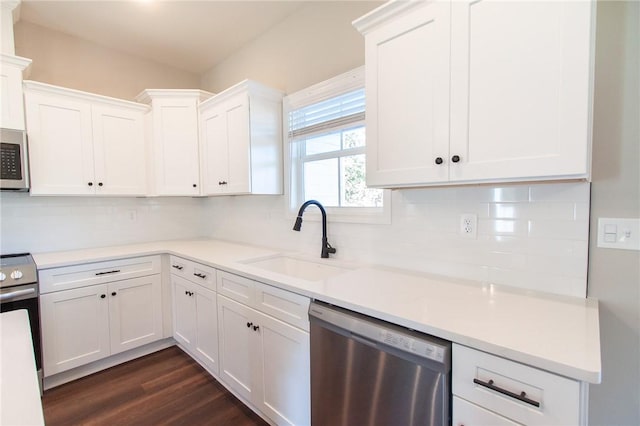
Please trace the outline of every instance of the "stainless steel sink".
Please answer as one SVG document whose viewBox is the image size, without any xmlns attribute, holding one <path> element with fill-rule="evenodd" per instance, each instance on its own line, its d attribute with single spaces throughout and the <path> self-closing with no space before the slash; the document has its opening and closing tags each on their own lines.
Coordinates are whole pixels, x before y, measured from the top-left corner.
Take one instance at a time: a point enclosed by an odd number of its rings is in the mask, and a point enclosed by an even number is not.
<svg viewBox="0 0 640 426">
<path fill-rule="evenodd" d="M 242 263 L 262 269 L 291 277 L 311 281 L 319 281 L 349 271 L 351 268 L 328 264 L 332 261 L 315 261 L 297 258 L 284 255 L 278 255 L 272 257 L 255 260 L 246 261 Z"/>
</svg>

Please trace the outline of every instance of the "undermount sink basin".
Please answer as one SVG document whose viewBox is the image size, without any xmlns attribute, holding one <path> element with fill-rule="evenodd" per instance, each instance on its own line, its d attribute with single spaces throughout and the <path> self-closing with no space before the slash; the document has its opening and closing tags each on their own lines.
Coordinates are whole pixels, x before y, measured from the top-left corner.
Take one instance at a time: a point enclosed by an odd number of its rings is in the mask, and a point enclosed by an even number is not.
<svg viewBox="0 0 640 426">
<path fill-rule="evenodd" d="M 307 260 L 291 257 L 284 255 L 280 255 L 264 259 L 243 262 L 248 265 L 296 278 L 311 281 L 319 281 L 348 271 L 348 268 Z"/>
</svg>

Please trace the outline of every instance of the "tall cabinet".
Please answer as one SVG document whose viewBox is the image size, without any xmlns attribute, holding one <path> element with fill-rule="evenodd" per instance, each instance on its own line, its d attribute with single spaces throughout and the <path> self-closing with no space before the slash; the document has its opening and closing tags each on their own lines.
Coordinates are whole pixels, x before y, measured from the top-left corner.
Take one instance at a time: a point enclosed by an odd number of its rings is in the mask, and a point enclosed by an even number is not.
<svg viewBox="0 0 640 426">
<path fill-rule="evenodd" d="M 595 2 L 570 2 L 466 0 L 455 1 L 444 0 L 421 2 L 389 2 L 353 23 L 365 36 L 367 116 L 367 184 L 378 187 L 422 186 L 430 184 L 589 178 L 590 164 Z"/>
<path fill-rule="evenodd" d="M 254 194 L 279 194 L 283 193 L 282 168 L 282 93 L 253 81 L 246 80 L 205 101 L 200 105 L 201 143 L 201 173 L 203 185 L 203 195 Z"/>
</svg>

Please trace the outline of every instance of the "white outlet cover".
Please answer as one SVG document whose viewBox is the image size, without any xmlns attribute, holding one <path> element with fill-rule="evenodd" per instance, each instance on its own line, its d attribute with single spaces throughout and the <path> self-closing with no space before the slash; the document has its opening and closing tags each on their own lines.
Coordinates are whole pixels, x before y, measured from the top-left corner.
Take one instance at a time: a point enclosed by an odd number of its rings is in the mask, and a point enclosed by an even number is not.
<svg viewBox="0 0 640 426">
<path fill-rule="evenodd" d="M 636 218 L 598 218 L 598 247 L 631 250 L 640 250 L 640 219 Z"/>
<path fill-rule="evenodd" d="M 459 234 L 466 238 L 474 239 L 477 238 L 477 215 L 473 213 L 466 213 L 460 215 L 460 219 Z"/>
</svg>

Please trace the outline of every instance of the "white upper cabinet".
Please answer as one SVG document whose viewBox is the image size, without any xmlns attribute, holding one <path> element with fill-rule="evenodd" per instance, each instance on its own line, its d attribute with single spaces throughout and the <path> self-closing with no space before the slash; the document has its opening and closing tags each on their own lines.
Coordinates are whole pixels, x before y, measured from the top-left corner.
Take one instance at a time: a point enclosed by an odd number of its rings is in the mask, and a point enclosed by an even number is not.
<svg viewBox="0 0 640 426">
<path fill-rule="evenodd" d="M 146 150 L 144 134 L 144 113 L 148 110 L 146 106 L 26 80 L 24 87 L 31 179 L 31 194 L 36 195 L 120 195 L 139 196 L 146 195 Z"/>
<path fill-rule="evenodd" d="M 593 68 L 594 1 L 574 2 L 462 0 L 422 2 L 389 2 L 353 23 L 365 35 L 367 96 L 367 181 L 369 185 L 383 187 L 421 186 L 433 184 L 568 179 L 588 179 L 590 174 L 591 120 Z"/>
<path fill-rule="evenodd" d="M 153 167 L 150 171 L 149 178 L 152 184 L 152 194 L 162 196 L 191 196 L 200 195 L 199 146 L 198 105 L 200 101 L 205 99 L 213 94 L 199 90 L 161 89 L 150 89 L 144 91 L 136 97 L 138 101 L 151 104 L 152 109 L 149 116 L 150 132 L 150 144 Z"/>
<path fill-rule="evenodd" d="M 30 59 L 2 54 L 0 54 L 0 105 L 1 109 L 0 122 L 0 128 L 14 129 L 19 130 L 25 130 L 24 109 L 22 81 L 23 83 L 23 71 L 28 68 L 31 63 Z"/>
<path fill-rule="evenodd" d="M 203 102 L 200 106 L 201 143 L 201 172 L 203 187 L 203 195 L 250 194 L 281 194 L 283 190 L 282 175 L 282 93 L 249 80 L 246 80 Z"/>
</svg>

